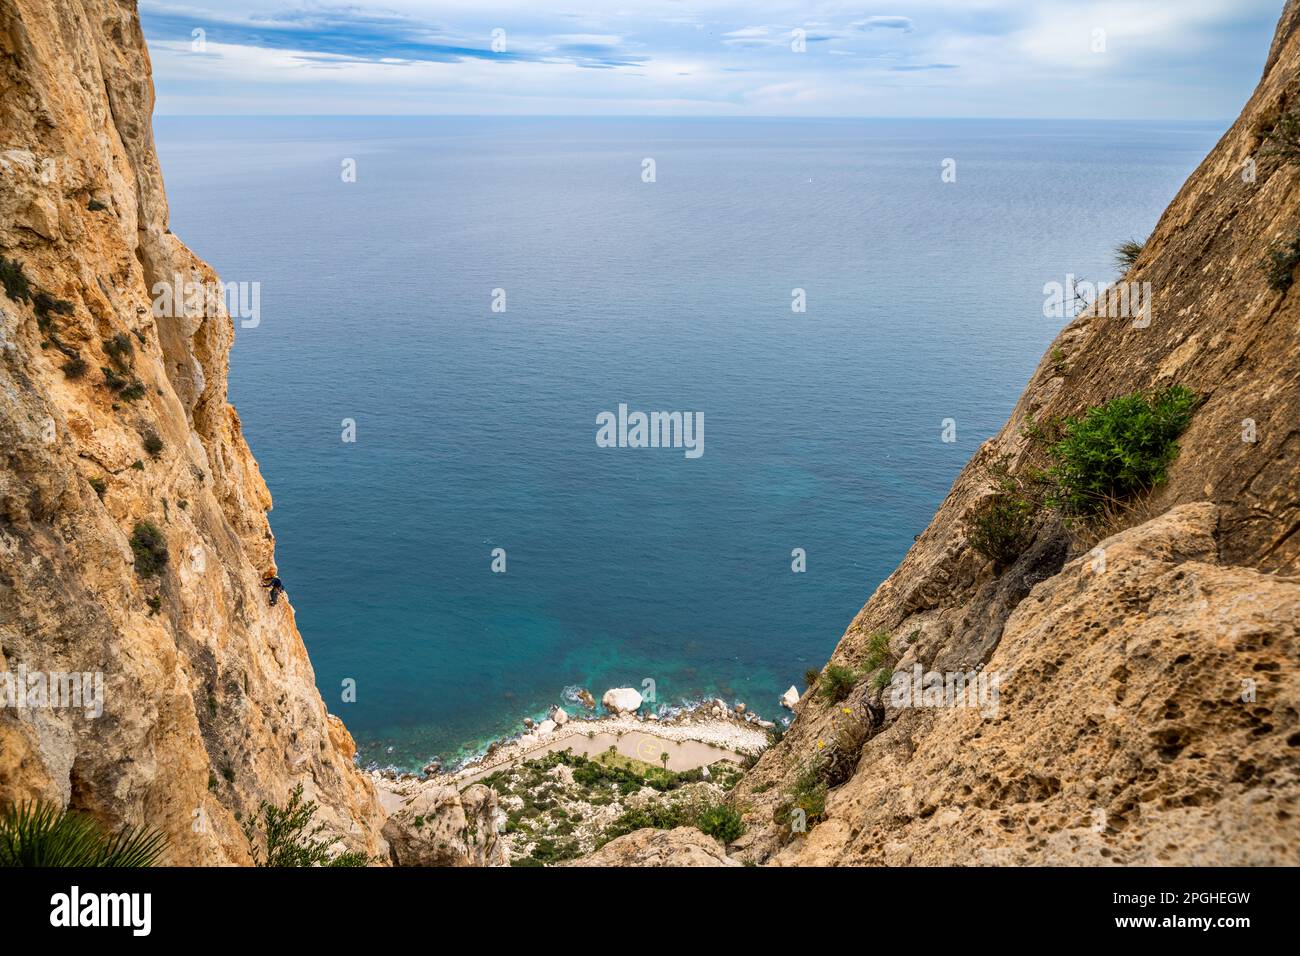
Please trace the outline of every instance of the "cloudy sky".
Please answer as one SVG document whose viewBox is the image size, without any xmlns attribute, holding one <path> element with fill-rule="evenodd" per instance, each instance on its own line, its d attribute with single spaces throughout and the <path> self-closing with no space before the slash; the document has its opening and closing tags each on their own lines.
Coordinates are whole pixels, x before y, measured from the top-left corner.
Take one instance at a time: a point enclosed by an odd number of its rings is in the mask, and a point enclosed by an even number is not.
<svg viewBox="0 0 1300 956">
<path fill-rule="evenodd" d="M 885 3 L 764 0 L 569 0 L 357 0 L 335 3 L 306 0 L 197 0 L 189 4 L 141 0 L 140 9 L 153 60 L 160 114 L 522 114 L 998 117 L 1224 119 L 1235 116 L 1257 80 L 1283 0 L 906 0 Z"/>
</svg>

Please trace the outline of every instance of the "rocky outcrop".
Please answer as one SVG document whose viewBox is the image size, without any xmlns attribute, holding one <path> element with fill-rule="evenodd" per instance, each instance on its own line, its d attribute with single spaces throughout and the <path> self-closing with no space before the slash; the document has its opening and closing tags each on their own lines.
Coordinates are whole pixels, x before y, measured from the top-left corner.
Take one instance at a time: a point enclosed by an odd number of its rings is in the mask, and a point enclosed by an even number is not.
<svg viewBox="0 0 1300 956">
<path fill-rule="evenodd" d="M 634 713 L 639 710 L 643 702 L 641 694 L 633 688 L 614 688 L 606 691 L 602 697 L 602 704 L 609 713 L 616 715 Z"/>
<path fill-rule="evenodd" d="M 729 867 L 742 866 L 740 862 L 727 856 L 724 848 L 717 840 L 692 827 L 680 827 L 670 830 L 644 829 L 616 838 L 588 856 L 562 864 L 568 866 L 613 867 Z"/>
<path fill-rule="evenodd" d="M 9 0 L 0 6 L 0 244 L 5 278 L 0 311 L 0 672 L 102 674 L 104 699 L 100 717 L 72 707 L 0 708 L 0 802 L 41 797 L 88 812 L 106 823 L 157 826 L 169 837 L 168 862 L 188 864 L 247 863 L 250 857 L 236 817 L 253 814 L 263 799 L 283 805 L 296 783 L 319 805 L 317 819 L 352 849 L 382 854 L 381 815 L 371 783 L 353 768 L 354 745 L 343 724 L 327 715 L 288 600 L 269 608 L 258 578 L 274 561 L 274 541 L 266 516 L 272 502 L 226 396 L 227 357 L 234 330 L 223 306 L 201 296 L 170 306 L 160 293 L 178 280 L 211 291 L 217 277 L 168 230 L 166 200 L 152 140 L 150 65 L 134 4 L 117 0 Z"/>
<path fill-rule="evenodd" d="M 1002 677 L 996 717 L 974 708 L 896 706 L 889 689 L 860 683 L 840 705 L 806 695 L 791 727 L 738 786 L 734 798 L 752 827 L 737 846 L 750 861 L 789 864 L 905 863 L 1296 863 L 1300 858 L 1300 781 L 1297 776 L 1300 693 L 1294 674 L 1300 552 L 1300 337 L 1300 287 L 1274 288 L 1262 268 L 1274 248 L 1300 234 L 1300 166 L 1268 149 L 1267 135 L 1300 100 L 1300 2 L 1285 7 L 1262 80 L 1241 115 L 1167 208 L 1125 280 L 1151 284 L 1150 319 L 1120 311 L 1109 296 L 1066 326 L 1042 361 L 1003 429 L 971 458 L 924 534 L 851 623 L 831 662 L 858 668 L 879 661 L 882 633 L 895 670 Z M 1049 511 L 1042 512 L 1028 547 L 1009 567 L 996 567 L 967 543 L 969 514 L 992 492 L 988 465 L 1003 459 L 1020 474 L 1041 463 L 1036 430 L 1118 396 L 1177 383 L 1202 397 L 1166 482 L 1106 520 L 1067 528 Z M 830 761 L 823 821 L 797 819 L 800 776 L 815 760 Z"/>
<path fill-rule="evenodd" d="M 1087 554 L 1035 587 L 1013 612 L 984 671 L 1000 675 L 999 692 L 980 706 L 903 710 L 862 748 L 859 775 L 830 795 L 827 820 L 776 853 L 773 862 L 805 864 L 1246 864 L 1296 861 L 1295 799 L 1300 790 L 1292 702 L 1300 700 L 1300 679 L 1292 663 L 1300 656 L 1300 581 L 1220 563 L 1220 508 L 1205 503 L 1182 506 L 1104 541 L 1104 567 Z"/>
<path fill-rule="evenodd" d="M 498 830 L 505 817 L 494 791 L 482 785 L 473 785 L 459 793 L 455 786 L 426 785 L 384 824 L 383 834 L 388 844 L 394 866 L 499 866 L 508 863 L 504 845 L 499 839 Z"/>
</svg>

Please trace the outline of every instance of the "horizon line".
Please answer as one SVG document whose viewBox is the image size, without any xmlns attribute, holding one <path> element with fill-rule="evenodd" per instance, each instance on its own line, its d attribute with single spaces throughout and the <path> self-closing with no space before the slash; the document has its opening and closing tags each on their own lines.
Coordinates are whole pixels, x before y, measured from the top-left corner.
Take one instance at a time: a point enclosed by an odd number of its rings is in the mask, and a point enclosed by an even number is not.
<svg viewBox="0 0 1300 956">
<path fill-rule="evenodd" d="M 782 114 L 743 116 L 731 114 L 698 114 L 680 115 L 665 113 L 616 113 L 612 114 L 576 113 L 533 114 L 529 113 L 315 113 L 155 112 L 152 118 L 313 118 L 318 119 L 339 118 L 515 119 L 650 119 L 759 121 L 768 120 L 835 121 L 890 120 L 983 122 L 994 121 L 1148 123 L 1231 123 L 1236 121 L 1227 117 L 1205 118 L 1144 117 L 1140 118 L 1049 116 L 887 116 L 874 115 L 852 116 L 817 116 Z"/>
</svg>

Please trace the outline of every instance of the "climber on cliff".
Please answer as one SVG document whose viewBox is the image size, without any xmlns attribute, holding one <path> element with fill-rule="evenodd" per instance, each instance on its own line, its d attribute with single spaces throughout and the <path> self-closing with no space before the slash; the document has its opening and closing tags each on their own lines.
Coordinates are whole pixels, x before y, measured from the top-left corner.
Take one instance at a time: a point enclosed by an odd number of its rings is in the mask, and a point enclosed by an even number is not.
<svg viewBox="0 0 1300 956">
<path fill-rule="evenodd" d="M 265 572 L 262 579 L 261 586 L 270 589 L 269 602 L 271 606 L 275 606 L 279 595 L 285 590 L 281 579 L 277 576 L 274 567 Z"/>
</svg>

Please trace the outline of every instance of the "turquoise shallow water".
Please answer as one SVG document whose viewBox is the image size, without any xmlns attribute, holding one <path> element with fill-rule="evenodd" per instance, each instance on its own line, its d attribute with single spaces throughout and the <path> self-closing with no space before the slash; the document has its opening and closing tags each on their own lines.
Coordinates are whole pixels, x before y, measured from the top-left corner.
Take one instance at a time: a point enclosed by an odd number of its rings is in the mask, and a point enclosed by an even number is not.
<svg viewBox="0 0 1300 956">
<path fill-rule="evenodd" d="M 155 123 L 176 232 L 229 281 L 260 282 L 261 324 L 236 331 L 230 391 L 274 497 L 279 564 L 328 707 L 347 721 L 366 762 L 417 767 L 436 754 L 450 760 L 561 700 L 565 687 L 655 684 L 661 703 L 718 693 L 775 716 L 777 694 L 826 660 L 847 622 L 921 532 L 964 461 L 1001 423 L 1061 321 L 1042 317 L 1043 285 L 1068 274 L 1111 279 L 1110 248 L 1129 236 L 1142 236 L 1222 130 L 1212 125 L 1053 122 L 407 118 L 162 118 Z M 675 449 L 597 448 L 595 415 L 624 402 L 634 409 L 704 412 L 706 453 L 692 461 Z M 807 573 L 791 574 L 791 549 L 807 550 Z M 806 289 L 807 313 L 791 312 L 791 289 Z M 957 160 L 957 182 L 940 182 L 942 159 Z M 507 550 L 507 573 L 490 572 L 495 547 Z M 494 288 L 506 289 L 507 312 L 490 311 Z M 340 441 L 342 419 L 356 420 L 356 442 Z M 342 160 L 356 160 L 357 182 L 341 182 Z M 943 419 L 956 419 L 957 441 L 940 441 Z M 657 182 L 641 182 L 644 158 L 655 158 Z M 356 680 L 356 702 L 340 699 L 344 680 Z"/>
</svg>

